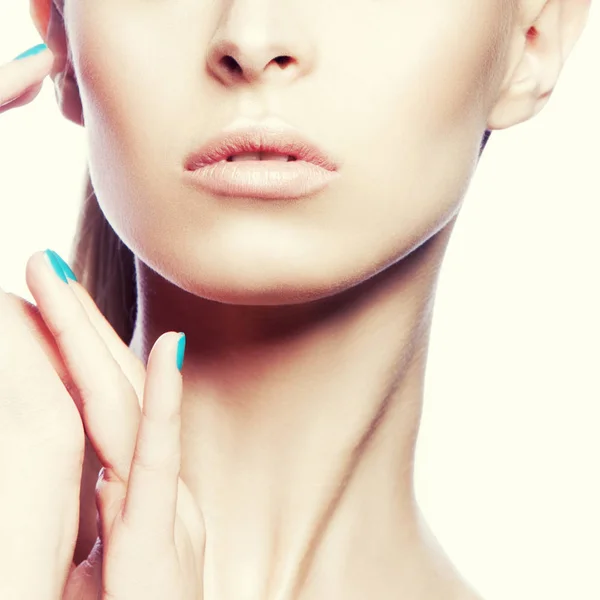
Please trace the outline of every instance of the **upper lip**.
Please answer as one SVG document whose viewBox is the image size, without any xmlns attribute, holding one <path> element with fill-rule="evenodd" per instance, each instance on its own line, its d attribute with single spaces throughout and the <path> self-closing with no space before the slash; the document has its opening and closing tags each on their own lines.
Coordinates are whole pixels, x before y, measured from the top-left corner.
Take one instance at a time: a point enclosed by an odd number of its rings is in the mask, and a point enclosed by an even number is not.
<svg viewBox="0 0 600 600">
<path fill-rule="evenodd" d="M 222 133 L 214 137 L 199 149 L 191 154 L 186 161 L 186 170 L 195 170 L 208 165 L 225 160 L 232 155 L 248 152 L 270 152 L 290 155 L 299 160 L 309 162 L 331 171 L 337 170 L 338 166 L 335 161 L 311 141 L 294 130 L 270 128 L 250 127 Z"/>
</svg>

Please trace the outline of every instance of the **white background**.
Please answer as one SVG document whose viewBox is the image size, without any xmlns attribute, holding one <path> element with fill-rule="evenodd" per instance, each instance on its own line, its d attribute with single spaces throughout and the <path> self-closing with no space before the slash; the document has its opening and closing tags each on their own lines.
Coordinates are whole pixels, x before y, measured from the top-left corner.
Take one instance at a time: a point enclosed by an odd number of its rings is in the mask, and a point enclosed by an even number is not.
<svg viewBox="0 0 600 600">
<path fill-rule="evenodd" d="M 416 465 L 418 498 L 427 519 L 458 569 L 489 600 L 600 600 L 600 316 L 600 205 L 600 9 L 594 4 L 586 30 L 573 51 L 550 102 L 534 120 L 511 129 L 493 133 L 464 204 L 445 261 L 438 289 L 426 383 L 426 398 Z M 59 116 L 51 82 L 47 79 L 40 96 L 31 105 L 0 115 L 0 287 L 31 299 L 24 280 L 24 266 L 31 253 L 51 247 L 67 259 L 81 199 L 86 150 L 83 130 Z M 41 41 L 28 17 L 27 1 L 3 0 L 0 9 L 0 64 Z"/>
</svg>

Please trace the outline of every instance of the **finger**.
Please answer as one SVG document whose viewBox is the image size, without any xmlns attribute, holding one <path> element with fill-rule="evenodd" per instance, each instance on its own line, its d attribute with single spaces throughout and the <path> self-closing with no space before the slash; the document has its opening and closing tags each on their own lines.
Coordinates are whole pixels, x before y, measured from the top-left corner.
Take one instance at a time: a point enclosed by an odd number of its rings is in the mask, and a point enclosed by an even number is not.
<svg viewBox="0 0 600 600">
<path fill-rule="evenodd" d="M 92 324 L 104 342 L 135 390 L 141 408 L 145 377 L 145 365 L 123 341 L 119 336 L 91 298 L 85 287 L 75 280 L 70 280 L 69 284 L 73 293 L 77 296 Z M 27 315 L 25 322 L 32 325 L 31 330 L 44 348 L 57 372 L 67 387 L 70 374 L 66 370 L 59 355 L 58 350 L 54 351 L 55 341 L 51 333 L 45 324 L 37 306 L 14 294 L 7 293 L 8 298 L 14 305 L 16 310 Z"/>
<path fill-rule="evenodd" d="M 23 106 L 30 103 L 38 96 L 42 89 L 43 85 L 44 84 L 40 83 L 29 88 L 22 94 L 18 97 L 12 101 L 10 101 L 0 107 L 0 114 L 9 110 Z"/>
<path fill-rule="evenodd" d="M 67 389 L 69 389 L 69 382 L 69 374 L 65 367 L 53 337 L 46 325 L 39 311 L 38 307 L 21 297 L 13 293 L 9 292 L 4 294 L 3 302 L 6 301 L 7 305 L 11 307 L 11 319 L 16 318 L 18 322 L 23 323 L 32 336 L 45 353 L 54 369 Z"/>
<path fill-rule="evenodd" d="M 77 400 L 78 392 L 69 372 L 64 363 L 61 355 L 54 338 L 47 326 L 40 312 L 38 307 L 21 297 L 12 293 L 5 293 L 6 300 L 13 309 L 12 319 L 16 318 L 20 322 L 24 323 L 31 335 L 42 349 L 57 374 L 65 387 L 74 400 Z"/>
<path fill-rule="evenodd" d="M 182 378 L 178 365 L 183 359 L 185 335 L 171 332 L 162 335 L 155 344 L 149 356 L 143 411 L 130 473 L 126 498 L 122 518 L 124 524 L 137 531 L 151 532 L 165 540 L 173 541 L 181 460 L 181 412 Z"/>
<path fill-rule="evenodd" d="M 44 78 L 50 73 L 53 63 L 53 55 L 47 48 L 37 54 L 26 57 L 18 60 L 14 60 L 4 65 L 0 66 L 0 109 L 6 107 L 2 106 L 13 102 L 25 94 L 30 90 L 43 83 Z"/>
<path fill-rule="evenodd" d="M 116 477 L 113 471 L 103 468 L 99 472 L 95 489 L 95 501 L 97 512 L 96 526 L 99 538 L 106 545 L 111 537 L 111 532 L 115 519 L 121 511 L 127 492 L 127 484 Z"/>
<path fill-rule="evenodd" d="M 68 280 L 58 266 L 59 278 L 52 267 L 60 258 L 51 253 L 37 252 L 29 259 L 26 269 L 26 281 L 48 328 L 54 337 L 64 362 L 78 391 L 78 406 L 87 434 L 102 465 L 114 471 L 122 481 L 127 481 L 140 418 L 140 410 L 135 391 L 127 378 L 92 324 L 83 307 L 67 283 Z"/>
<path fill-rule="evenodd" d="M 7 409 L 11 405 L 15 410 L 14 416 L 21 415 L 27 421 L 36 415 L 47 423 L 49 414 L 64 415 L 68 400 L 64 393 L 64 385 L 36 336 L 32 332 L 26 317 L 15 302 L 13 296 L 0 289 L 0 388 L 1 408 Z M 43 402 L 39 402 L 40 384 L 45 393 Z M 6 422 L 0 422 L 0 425 L 8 426 Z"/>
<path fill-rule="evenodd" d="M 70 281 L 70 286 L 80 302 L 93 325 L 135 390 L 141 408 L 146 372 L 145 365 L 122 340 L 99 309 L 85 288 L 76 281 Z"/>
</svg>

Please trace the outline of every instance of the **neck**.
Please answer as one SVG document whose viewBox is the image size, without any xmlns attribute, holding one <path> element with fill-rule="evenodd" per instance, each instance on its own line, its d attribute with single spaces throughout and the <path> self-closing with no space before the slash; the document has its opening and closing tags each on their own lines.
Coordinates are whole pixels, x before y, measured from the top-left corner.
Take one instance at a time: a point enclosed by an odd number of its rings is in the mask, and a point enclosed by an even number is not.
<svg viewBox="0 0 600 600">
<path fill-rule="evenodd" d="M 249 588 L 261 599 L 396 597 L 401 589 L 407 598 L 434 598 L 443 580 L 447 598 L 450 566 L 440 567 L 434 556 L 439 550 L 422 519 L 414 498 L 413 477 L 414 452 L 422 406 L 425 365 L 437 276 L 451 225 L 397 263 L 350 291 L 306 304 L 277 307 L 227 305 L 202 299 L 174 286 L 138 260 L 138 319 L 131 347 L 146 363 L 152 345 L 165 330 L 182 331 L 187 334 L 182 417 L 183 462 L 181 475 L 203 511 L 207 532 L 207 597 L 232 598 L 248 597 Z"/>
</svg>

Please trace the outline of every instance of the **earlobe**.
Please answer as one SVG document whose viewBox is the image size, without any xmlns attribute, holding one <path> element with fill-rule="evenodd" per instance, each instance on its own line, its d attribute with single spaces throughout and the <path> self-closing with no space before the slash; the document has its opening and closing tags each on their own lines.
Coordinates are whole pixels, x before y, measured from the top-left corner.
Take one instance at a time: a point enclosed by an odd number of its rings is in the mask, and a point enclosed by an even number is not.
<svg viewBox="0 0 600 600">
<path fill-rule="evenodd" d="M 78 85 L 73 72 L 71 64 L 67 62 L 67 68 L 57 73 L 54 80 L 57 101 L 60 109 L 64 117 L 75 124 L 85 126 L 83 112 Z"/>
<path fill-rule="evenodd" d="M 541 109 L 538 101 L 549 96 L 542 91 L 540 75 L 541 66 L 535 56 L 526 50 L 521 59 L 501 88 L 500 94 L 492 111 L 488 118 L 487 128 L 491 130 L 501 130 L 528 120 Z"/>
<path fill-rule="evenodd" d="M 567 58 L 584 28 L 589 11 L 591 0 L 545 0 L 540 11 L 521 30 L 514 39 L 507 64 L 507 74 L 500 88 L 499 96 L 488 118 L 487 128 L 493 130 L 504 129 L 528 120 L 538 114 L 546 104 L 556 86 L 560 74 Z"/>
<path fill-rule="evenodd" d="M 36 28 L 54 56 L 54 62 L 50 76 L 53 80 L 59 109 L 65 118 L 78 125 L 84 126 L 83 113 L 79 91 L 70 57 L 68 43 L 62 11 L 63 0 L 30 0 L 30 14 Z"/>
</svg>

